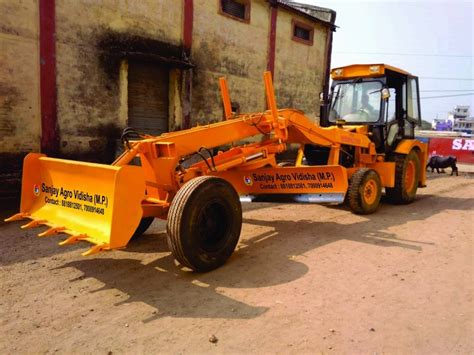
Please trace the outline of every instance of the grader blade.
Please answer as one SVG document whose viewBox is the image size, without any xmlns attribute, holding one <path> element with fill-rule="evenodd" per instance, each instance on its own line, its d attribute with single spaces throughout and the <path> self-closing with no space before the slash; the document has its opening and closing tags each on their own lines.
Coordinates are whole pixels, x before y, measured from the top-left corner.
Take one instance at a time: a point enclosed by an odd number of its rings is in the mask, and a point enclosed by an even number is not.
<svg viewBox="0 0 474 355">
<path fill-rule="evenodd" d="M 30 153 L 25 157 L 23 170 L 21 204 L 20 212 L 5 221 L 13 221 L 29 218 L 30 222 L 22 226 L 22 228 L 32 228 L 45 225 L 51 228 L 38 235 L 44 237 L 60 233 L 72 235 L 60 245 L 69 244 L 84 240 L 96 244 L 83 255 L 89 255 L 99 251 L 125 247 L 139 224 L 142 216 L 141 203 L 145 196 L 145 184 L 142 170 L 135 166 L 124 166 L 120 167 L 90 163 L 49 158 L 41 154 Z"/>
</svg>

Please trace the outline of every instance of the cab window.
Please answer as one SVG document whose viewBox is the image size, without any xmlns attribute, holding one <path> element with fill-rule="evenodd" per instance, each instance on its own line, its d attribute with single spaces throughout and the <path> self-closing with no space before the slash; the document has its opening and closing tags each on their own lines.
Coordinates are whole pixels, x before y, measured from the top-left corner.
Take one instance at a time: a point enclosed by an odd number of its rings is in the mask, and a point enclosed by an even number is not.
<svg viewBox="0 0 474 355">
<path fill-rule="evenodd" d="M 407 91 L 407 118 L 410 120 L 415 121 L 419 121 L 420 117 L 419 112 L 418 99 L 417 80 L 414 78 L 409 78 L 408 80 Z"/>
<path fill-rule="evenodd" d="M 332 96 L 332 101 L 330 111 L 329 120 L 334 122 L 338 119 L 342 119 L 349 123 L 373 123 L 378 121 L 380 116 L 381 98 L 382 83 L 379 81 L 366 81 L 364 82 L 341 83 L 335 85 Z"/>
</svg>

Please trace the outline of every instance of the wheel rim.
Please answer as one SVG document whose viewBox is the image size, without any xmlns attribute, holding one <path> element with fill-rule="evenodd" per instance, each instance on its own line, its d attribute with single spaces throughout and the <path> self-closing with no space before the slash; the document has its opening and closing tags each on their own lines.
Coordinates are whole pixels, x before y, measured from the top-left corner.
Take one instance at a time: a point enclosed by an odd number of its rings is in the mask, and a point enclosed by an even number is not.
<svg viewBox="0 0 474 355">
<path fill-rule="evenodd" d="M 411 159 L 407 164 L 406 168 L 405 177 L 405 187 L 407 192 L 413 191 L 412 190 L 415 184 L 415 173 L 416 169 L 415 164 Z"/>
<path fill-rule="evenodd" d="M 372 204 L 376 201 L 377 195 L 377 184 L 375 180 L 371 179 L 366 182 L 366 183 L 364 187 L 363 196 L 364 196 L 364 200 L 368 205 Z"/>
<path fill-rule="evenodd" d="M 231 222 L 231 216 L 228 211 L 228 207 L 219 201 L 211 201 L 203 207 L 199 215 L 198 220 L 199 246 L 204 250 L 208 252 L 214 252 L 220 249 L 224 245 L 229 233 Z"/>
</svg>

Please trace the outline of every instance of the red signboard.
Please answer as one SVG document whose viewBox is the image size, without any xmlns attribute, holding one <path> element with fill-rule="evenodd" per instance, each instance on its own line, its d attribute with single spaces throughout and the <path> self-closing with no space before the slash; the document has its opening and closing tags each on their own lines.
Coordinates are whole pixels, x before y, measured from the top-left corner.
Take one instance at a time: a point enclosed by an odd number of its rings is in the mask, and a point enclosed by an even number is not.
<svg viewBox="0 0 474 355">
<path fill-rule="evenodd" d="M 457 157 L 458 162 L 463 163 L 474 164 L 474 138 L 429 138 L 429 155 L 439 155 L 446 156 L 451 155 Z"/>
</svg>

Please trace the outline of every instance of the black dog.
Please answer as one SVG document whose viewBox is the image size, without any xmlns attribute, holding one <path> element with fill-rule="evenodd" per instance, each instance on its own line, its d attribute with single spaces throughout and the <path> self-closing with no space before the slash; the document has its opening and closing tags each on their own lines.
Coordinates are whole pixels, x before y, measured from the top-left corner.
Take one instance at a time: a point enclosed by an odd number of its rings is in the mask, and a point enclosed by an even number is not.
<svg viewBox="0 0 474 355">
<path fill-rule="evenodd" d="M 431 168 L 431 172 L 433 172 L 435 168 L 438 174 L 440 173 L 439 169 L 442 169 L 450 167 L 452 168 L 451 177 L 455 172 L 457 177 L 458 175 L 458 169 L 456 165 L 458 159 L 454 156 L 443 156 L 435 155 L 430 157 L 428 163 L 426 167 L 426 169 Z"/>
</svg>

